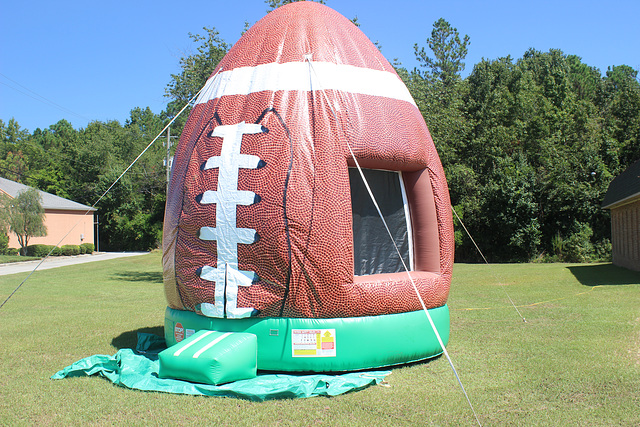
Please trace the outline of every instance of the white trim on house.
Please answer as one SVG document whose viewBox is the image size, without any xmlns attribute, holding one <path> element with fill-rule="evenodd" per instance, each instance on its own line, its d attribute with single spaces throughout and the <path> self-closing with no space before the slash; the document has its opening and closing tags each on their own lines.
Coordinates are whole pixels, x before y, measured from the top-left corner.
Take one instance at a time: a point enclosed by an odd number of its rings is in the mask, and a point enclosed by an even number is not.
<svg viewBox="0 0 640 427">
<path fill-rule="evenodd" d="M 610 209 L 619 207 L 627 204 L 632 203 L 636 200 L 634 199 L 640 198 L 640 192 L 631 195 L 620 200 L 615 201 L 615 202 L 605 206 L 602 206 L 602 209 Z"/>
</svg>

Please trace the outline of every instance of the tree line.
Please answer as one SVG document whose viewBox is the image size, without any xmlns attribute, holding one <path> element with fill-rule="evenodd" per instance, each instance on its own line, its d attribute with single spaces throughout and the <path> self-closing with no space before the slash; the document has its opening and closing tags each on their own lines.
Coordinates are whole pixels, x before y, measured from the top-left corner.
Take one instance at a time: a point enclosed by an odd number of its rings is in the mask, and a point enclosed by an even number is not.
<svg viewBox="0 0 640 427">
<path fill-rule="evenodd" d="M 610 257 L 610 220 L 599 207 L 611 179 L 640 157 L 640 85 L 637 71 L 626 65 L 610 67 L 603 76 L 599 69 L 583 63 L 580 58 L 555 49 L 544 53 L 531 48 L 520 58 L 482 59 L 466 78 L 461 77 L 471 37 L 463 36 L 443 18 L 435 22 L 425 48 L 416 44 L 414 48 L 419 67 L 408 70 L 395 60 L 395 68 L 413 96 L 431 132 L 445 170 L 454 209 L 490 262 L 543 260 L 586 261 Z M 156 115 L 148 108 L 133 107 L 124 123 L 95 121 L 77 130 L 67 120 L 30 132 L 20 127 L 16 120 L 0 121 L 0 176 L 91 206 L 121 173 L 202 86 L 230 47 L 214 28 L 205 28 L 204 34 L 188 34 L 198 47 L 195 52 L 180 59 L 181 72 L 170 77 L 164 94 L 170 99 L 166 109 Z M 166 146 L 158 141 L 99 203 L 100 247 L 106 250 L 143 250 L 157 247 L 161 240 L 166 188 Z M 481 259 L 456 217 L 456 260 L 473 262 Z M 188 111 L 171 126 L 171 136 L 179 136 Z M 268 0 L 269 11 L 290 1 Z"/>
<path fill-rule="evenodd" d="M 554 49 L 544 53 L 531 48 L 517 61 L 508 56 L 475 64 L 469 76 L 464 79 L 460 77 L 470 40 L 468 36 L 463 37 L 443 18 L 434 23 L 431 35 L 427 40 L 432 56 L 423 48 L 415 46 L 416 55 L 421 67 L 410 72 L 398 65 L 397 70 L 411 91 L 429 127 L 445 169 L 453 207 L 491 261 L 557 260 L 582 261 L 605 259 L 610 255 L 610 218 L 600 206 L 611 179 L 640 157 L 640 85 L 637 71 L 626 65 L 610 67 L 603 76 L 599 70 L 582 62 L 580 57 Z M 480 259 L 471 239 L 457 226 L 456 231 L 456 260 L 475 261 Z"/>
</svg>

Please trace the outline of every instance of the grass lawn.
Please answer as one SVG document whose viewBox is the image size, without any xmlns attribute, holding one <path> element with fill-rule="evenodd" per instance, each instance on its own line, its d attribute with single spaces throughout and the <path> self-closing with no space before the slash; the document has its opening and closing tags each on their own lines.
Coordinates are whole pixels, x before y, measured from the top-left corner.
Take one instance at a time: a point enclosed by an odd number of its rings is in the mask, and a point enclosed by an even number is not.
<svg viewBox="0 0 640 427">
<path fill-rule="evenodd" d="M 0 255 L 0 264 L 7 263 L 21 262 L 33 260 L 38 260 L 42 258 L 37 257 L 22 256 L 6 255 Z"/>
<path fill-rule="evenodd" d="M 165 304 L 162 281 L 160 253 L 36 272 L 0 311 L 0 425 L 71 424 L 113 425 L 177 424 L 250 426 L 351 425 L 473 425 L 475 421 L 445 358 L 394 368 L 388 379 L 390 387 L 376 386 L 337 397 L 270 401 L 259 403 L 229 398 L 210 398 L 135 391 L 119 387 L 102 378 L 90 377 L 50 380 L 51 374 L 80 359 L 95 354 L 114 354 L 119 348 L 135 346 L 136 331 L 161 333 Z M 456 264 L 449 302 L 451 313 L 451 337 L 448 349 L 483 425 L 640 425 L 640 274 L 604 264 L 518 264 L 485 266 Z M 0 298 L 3 302 L 26 275 L 0 276 Z M 507 293 L 527 320 L 525 324 L 510 303 Z"/>
</svg>

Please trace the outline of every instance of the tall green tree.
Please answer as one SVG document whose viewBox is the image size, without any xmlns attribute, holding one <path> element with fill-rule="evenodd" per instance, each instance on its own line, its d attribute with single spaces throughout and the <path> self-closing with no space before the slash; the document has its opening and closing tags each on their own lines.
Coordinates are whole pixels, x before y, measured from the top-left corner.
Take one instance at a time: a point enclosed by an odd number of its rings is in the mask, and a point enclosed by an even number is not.
<svg viewBox="0 0 640 427">
<path fill-rule="evenodd" d="M 4 197 L 1 199 L 2 209 L 5 213 L 4 220 L 9 227 L 9 231 L 15 234 L 21 247 L 21 254 L 26 256 L 26 250 L 31 237 L 45 236 L 47 232 L 44 222 L 44 209 L 41 204 L 41 197 L 39 193 L 36 189 L 31 188 L 20 193 L 13 199 L 9 197 Z"/>
<path fill-rule="evenodd" d="M 12 117 L 6 125 L 0 118 L 0 176 L 18 182 L 25 182 L 27 172 L 29 168 L 22 150 L 24 141 L 29 138 L 29 134 L 26 129 L 22 129 L 16 120 Z"/>
<path fill-rule="evenodd" d="M 624 168 L 640 158 L 640 83 L 638 79 L 638 71 L 625 65 L 610 67 L 607 71 L 603 83 L 603 103 L 605 122 L 610 134 L 619 147 L 620 170 Z"/>
<path fill-rule="evenodd" d="M 608 219 L 599 206 L 611 176 L 611 164 L 607 159 L 607 141 L 611 139 L 603 124 L 598 100 L 602 89 L 601 79 L 596 77 L 593 69 L 582 63 L 578 57 L 565 55 L 559 50 L 541 52 L 531 49 L 516 64 L 509 57 L 477 64 L 468 79 L 469 94 L 465 101 L 474 129 L 460 153 L 460 159 L 476 173 L 479 183 L 475 199 L 465 199 L 467 224 L 494 260 L 532 259 L 541 253 L 555 253 L 560 239 L 573 243 L 565 245 L 575 254 L 562 259 L 584 259 L 575 248 L 586 248 L 595 256 L 596 248 L 606 246 L 608 241 Z M 490 232 L 495 229 L 513 230 L 500 236 Z M 508 213 L 508 218 L 498 212 Z"/>
<path fill-rule="evenodd" d="M 21 127 L 15 119 L 12 117 L 6 125 L 0 118 L 0 155 L 4 155 L 9 151 L 14 151 L 19 144 L 24 140 L 29 137 L 29 132 Z"/>
<path fill-rule="evenodd" d="M 171 80 L 165 90 L 165 96 L 170 99 L 165 112 L 168 117 L 173 118 L 202 88 L 230 47 L 220 36 L 218 31 L 212 27 L 204 27 L 205 34 L 195 34 L 189 33 L 189 38 L 197 44 L 196 52 L 183 56 L 179 62 L 181 70 L 180 74 L 171 74 Z M 189 111 L 185 111 L 175 125 L 174 129 L 182 129 Z"/>
<path fill-rule="evenodd" d="M 470 43 L 470 38 L 467 34 L 461 39 L 457 29 L 453 27 L 443 18 L 441 18 L 433 24 L 433 29 L 431 35 L 427 40 L 427 44 L 433 55 L 433 59 L 424 47 L 419 47 L 417 43 L 414 46 L 415 55 L 419 62 L 421 67 L 427 68 L 430 75 L 437 79 L 441 80 L 445 86 L 451 85 L 456 80 L 460 78 L 460 72 L 464 70 L 465 66 L 464 60 L 468 52 L 468 46 Z"/>
<path fill-rule="evenodd" d="M 414 46 L 416 58 L 422 67 L 428 69 L 425 73 L 416 68 L 409 74 L 402 69 L 399 74 L 405 77 L 407 85 L 424 117 L 433 137 L 436 147 L 441 154 L 445 167 L 452 166 L 457 162 L 456 153 L 460 145 L 465 143 L 470 127 L 466 115 L 464 101 L 468 88 L 466 82 L 461 79 L 460 73 L 464 68 L 464 60 L 468 52 L 469 36 L 465 35 L 462 42 L 457 30 L 450 25 L 445 19 L 441 18 L 433 24 L 432 36 L 426 40 L 434 58 L 433 60 L 424 47 Z"/>
<path fill-rule="evenodd" d="M 426 122 L 443 165 L 449 184 L 452 202 L 460 216 L 465 214 L 462 203 L 467 202 L 478 192 L 476 172 L 460 157 L 468 141 L 472 126 L 467 114 L 465 102 L 469 88 L 468 83 L 459 76 L 464 66 L 462 62 L 466 56 L 469 37 L 465 36 L 462 42 L 457 30 L 442 18 L 433 24 L 433 31 L 427 40 L 431 55 L 424 47 L 414 46 L 415 54 L 420 66 L 426 70 L 415 69 L 410 72 L 398 68 L 398 73 L 407 85 Z M 463 241 L 461 235 L 456 236 L 457 245 Z M 457 60 L 457 66 L 451 62 Z M 478 203 L 469 203 L 471 207 Z"/>
<path fill-rule="evenodd" d="M 15 152 L 10 150 L 2 160 L 0 157 L 0 176 L 13 181 L 24 183 L 25 181 L 28 168 L 24 155 L 20 149 Z"/>
</svg>

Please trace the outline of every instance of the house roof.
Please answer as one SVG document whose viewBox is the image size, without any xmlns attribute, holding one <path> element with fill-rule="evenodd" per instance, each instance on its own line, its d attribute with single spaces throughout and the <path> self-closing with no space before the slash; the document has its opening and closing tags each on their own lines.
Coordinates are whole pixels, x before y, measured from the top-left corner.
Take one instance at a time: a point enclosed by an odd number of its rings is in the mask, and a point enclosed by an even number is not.
<svg viewBox="0 0 640 427">
<path fill-rule="evenodd" d="M 66 199 L 40 190 L 36 190 L 40 193 L 42 199 L 41 204 L 45 210 L 59 210 L 96 211 L 96 209 L 92 207 Z M 27 190 L 31 187 L 0 177 L 0 190 L 13 198 L 17 197 L 22 192 Z"/>
<path fill-rule="evenodd" d="M 601 208 L 608 209 L 615 205 L 629 201 L 636 197 L 640 197 L 640 160 L 639 160 L 632 164 L 623 172 L 615 178 L 613 180 L 610 184 L 606 193 Z"/>
</svg>

